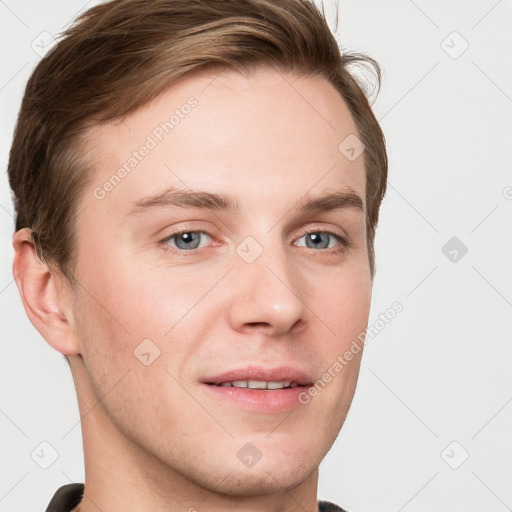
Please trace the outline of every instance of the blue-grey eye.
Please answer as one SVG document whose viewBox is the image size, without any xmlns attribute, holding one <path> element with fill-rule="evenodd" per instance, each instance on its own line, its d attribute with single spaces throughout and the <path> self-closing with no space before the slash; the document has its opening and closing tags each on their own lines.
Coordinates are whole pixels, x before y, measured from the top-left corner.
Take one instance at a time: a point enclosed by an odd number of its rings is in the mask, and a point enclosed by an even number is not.
<svg viewBox="0 0 512 512">
<path fill-rule="evenodd" d="M 198 248 L 200 244 L 201 238 L 204 234 L 207 238 L 208 236 L 205 232 L 199 231 L 189 231 L 175 234 L 169 237 L 169 241 L 174 241 L 174 245 L 179 249 L 184 250 L 193 250 Z"/>
<path fill-rule="evenodd" d="M 306 242 L 305 246 L 309 248 L 322 249 L 330 248 L 335 246 L 330 242 L 340 242 L 340 238 L 332 233 L 326 232 L 316 232 L 312 233 L 309 233 L 300 238 L 305 238 Z M 299 246 L 303 246 L 302 244 L 298 244 Z"/>
</svg>

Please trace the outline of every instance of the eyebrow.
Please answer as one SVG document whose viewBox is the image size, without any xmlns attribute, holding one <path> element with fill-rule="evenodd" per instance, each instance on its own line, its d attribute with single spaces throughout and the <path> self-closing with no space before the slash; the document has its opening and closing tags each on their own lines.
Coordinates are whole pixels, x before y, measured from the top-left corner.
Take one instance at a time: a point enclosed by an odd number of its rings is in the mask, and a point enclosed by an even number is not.
<svg viewBox="0 0 512 512">
<path fill-rule="evenodd" d="M 171 187 L 164 191 L 143 198 L 137 201 L 127 214 L 127 216 L 137 216 L 149 211 L 176 206 L 184 208 L 191 208 L 232 211 L 237 212 L 241 210 L 241 206 L 235 198 L 229 195 L 221 193 L 213 193 L 204 191 L 182 190 Z M 307 194 L 300 199 L 296 207 L 300 213 L 318 212 L 349 208 L 353 208 L 364 212 L 365 207 L 362 198 L 351 189 L 345 191 L 334 192 L 318 197 L 311 197 Z"/>
</svg>

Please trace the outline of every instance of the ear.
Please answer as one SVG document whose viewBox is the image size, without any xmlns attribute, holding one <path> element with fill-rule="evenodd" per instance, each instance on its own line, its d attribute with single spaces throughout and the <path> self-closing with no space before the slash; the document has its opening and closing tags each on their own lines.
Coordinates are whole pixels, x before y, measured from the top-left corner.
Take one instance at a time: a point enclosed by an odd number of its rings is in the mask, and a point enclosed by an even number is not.
<svg viewBox="0 0 512 512">
<path fill-rule="evenodd" d="M 65 278 L 51 272 L 45 263 L 41 261 L 36 252 L 30 228 L 24 228 L 15 232 L 13 239 L 14 254 L 13 273 L 27 315 L 34 326 L 51 347 L 63 354 L 69 356 L 80 354 L 80 346 L 74 335 L 72 309 L 72 292 L 68 282 L 64 282 Z"/>
</svg>

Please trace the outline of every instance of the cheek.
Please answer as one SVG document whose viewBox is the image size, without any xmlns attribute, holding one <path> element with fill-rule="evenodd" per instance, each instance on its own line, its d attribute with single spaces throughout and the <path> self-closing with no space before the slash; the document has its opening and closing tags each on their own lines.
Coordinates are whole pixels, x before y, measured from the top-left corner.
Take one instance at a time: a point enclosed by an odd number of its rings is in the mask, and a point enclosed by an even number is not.
<svg viewBox="0 0 512 512">
<path fill-rule="evenodd" d="M 178 272 L 158 272 L 153 269 L 141 271 L 140 266 L 134 263 L 131 267 L 127 264 L 122 265 L 105 263 L 101 268 L 90 270 L 91 279 L 84 284 L 88 293 L 84 294 L 83 301 L 86 306 L 84 317 L 94 321 L 98 334 L 109 337 L 105 341 L 105 350 L 117 351 L 117 356 L 128 350 L 133 351 L 134 347 L 144 339 L 161 339 L 186 313 L 197 294 L 195 288 L 186 285 Z M 117 261 L 123 261 L 122 257 Z"/>
<path fill-rule="evenodd" d="M 371 298 L 371 278 L 367 267 L 363 266 L 357 268 L 342 268 L 338 271 L 325 276 L 320 282 L 316 279 L 316 286 L 312 287 L 312 294 L 309 302 L 313 310 L 318 316 L 318 321 L 324 324 L 327 335 L 330 339 L 329 346 L 336 351 L 342 350 L 348 344 L 359 336 L 366 329 L 369 315 Z"/>
<path fill-rule="evenodd" d="M 141 383 L 140 389 L 159 389 L 163 385 L 172 387 L 173 379 L 164 371 L 168 367 L 180 381 L 186 369 L 184 364 L 197 347 L 198 341 L 204 338 L 204 332 L 217 300 L 214 294 L 208 295 L 208 300 L 201 300 L 220 277 L 213 273 L 195 278 L 191 287 L 192 277 L 184 272 L 147 267 L 146 271 L 139 271 L 140 266 L 117 265 L 114 270 L 106 264 L 96 271 L 90 270 L 91 279 L 81 281 L 87 290 L 82 292 L 80 299 L 82 306 L 75 314 L 78 320 L 77 333 L 81 340 L 83 359 L 99 396 L 106 392 L 129 371 L 129 378 L 123 380 L 123 389 L 130 383 Z M 137 398 L 138 389 L 132 389 L 131 402 Z"/>
<path fill-rule="evenodd" d="M 135 358 L 134 349 L 144 338 L 152 336 L 143 336 L 146 325 L 150 324 L 151 319 L 147 317 L 147 312 L 151 310 L 145 291 L 140 289 L 137 282 L 133 282 L 133 272 L 129 272 L 120 263 L 124 259 L 120 258 L 116 261 L 108 256 L 113 253 L 104 249 L 101 255 L 101 266 L 96 259 L 82 260 L 93 262 L 82 267 L 79 279 L 81 284 L 78 310 L 74 313 L 77 323 L 76 335 L 81 339 L 82 356 L 93 387 L 98 398 L 114 387 L 123 378 L 123 386 L 119 385 L 118 390 L 127 384 L 128 379 L 123 377 L 127 372 L 132 373 L 136 367 L 133 363 L 141 363 Z"/>
<path fill-rule="evenodd" d="M 357 268 L 342 268 L 319 282 L 311 296 L 310 303 L 318 316 L 315 331 L 325 333 L 321 340 L 317 340 L 317 352 L 322 354 L 322 365 L 319 369 L 319 377 L 322 382 L 318 384 L 319 393 L 317 405 L 321 403 L 325 410 L 337 410 L 336 417 L 342 421 L 350 405 L 357 381 L 364 344 L 364 334 L 367 327 L 371 296 L 371 280 L 367 267 L 361 266 Z M 323 391 L 325 385 L 326 392 Z"/>
<path fill-rule="evenodd" d="M 172 396 L 176 391 L 172 378 L 165 371 L 165 350 L 163 340 L 149 334 L 157 330 L 151 328 L 152 320 L 147 315 L 154 311 L 138 296 L 138 301 L 133 301 L 132 295 L 124 295 L 122 301 L 117 301 L 109 311 L 88 296 L 82 300 L 82 306 L 77 316 L 79 321 L 77 325 L 82 345 L 82 355 L 91 389 L 91 405 L 101 400 L 102 407 L 107 411 L 111 421 L 129 437 L 141 435 L 129 426 L 136 418 L 144 418 L 151 414 L 155 414 L 161 405 L 172 403 L 177 398 Z M 146 434 L 150 435 L 155 426 L 146 427 Z M 102 298 L 111 299 L 108 293 L 104 293 Z M 149 363 L 145 357 L 143 353 L 149 353 Z M 155 345 L 147 341 L 151 339 L 155 340 Z M 159 355 L 155 357 L 155 349 Z"/>
<path fill-rule="evenodd" d="M 89 288 L 87 293 L 82 294 L 80 301 L 80 308 L 75 313 L 76 329 L 76 335 L 80 340 L 82 357 L 92 382 L 100 396 L 108 389 L 125 373 L 129 370 L 130 364 L 128 356 L 130 349 L 131 335 L 118 308 L 112 301 L 111 297 L 103 293 L 99 295 Z"/>
</svg>

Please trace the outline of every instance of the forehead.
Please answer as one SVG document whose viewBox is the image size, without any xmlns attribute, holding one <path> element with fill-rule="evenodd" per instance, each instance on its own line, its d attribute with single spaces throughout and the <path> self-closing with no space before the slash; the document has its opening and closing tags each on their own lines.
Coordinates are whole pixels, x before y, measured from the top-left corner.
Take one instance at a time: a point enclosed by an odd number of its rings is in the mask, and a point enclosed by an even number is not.
<svg viewBox="0 0 512 512">
<path fill-rule="evenodd" d="M 94 168 L 89 188 L 82 200 L 95 211 L 116 215 L 126 212 L 137 200 L 169 186 L 225 192 L 246 201 L 263 201 L 268 204 L 297 200 L 305 193 L 323 189 L 334 190 L 350 189 L 358 192 L 364 201 L 365 177 L 363 156 L 350 160 L 340 148 L 344 141 L 357 136 L 357 129 L 348 108 L 337 91 L 322 77 L 304 77 L 262 68 L 248 76 L 229 70 L 199 73 L 183 78 L 164 93 L 124 119 L 93 127 L 87 132 L 86 144 Z"/>
</svg>

